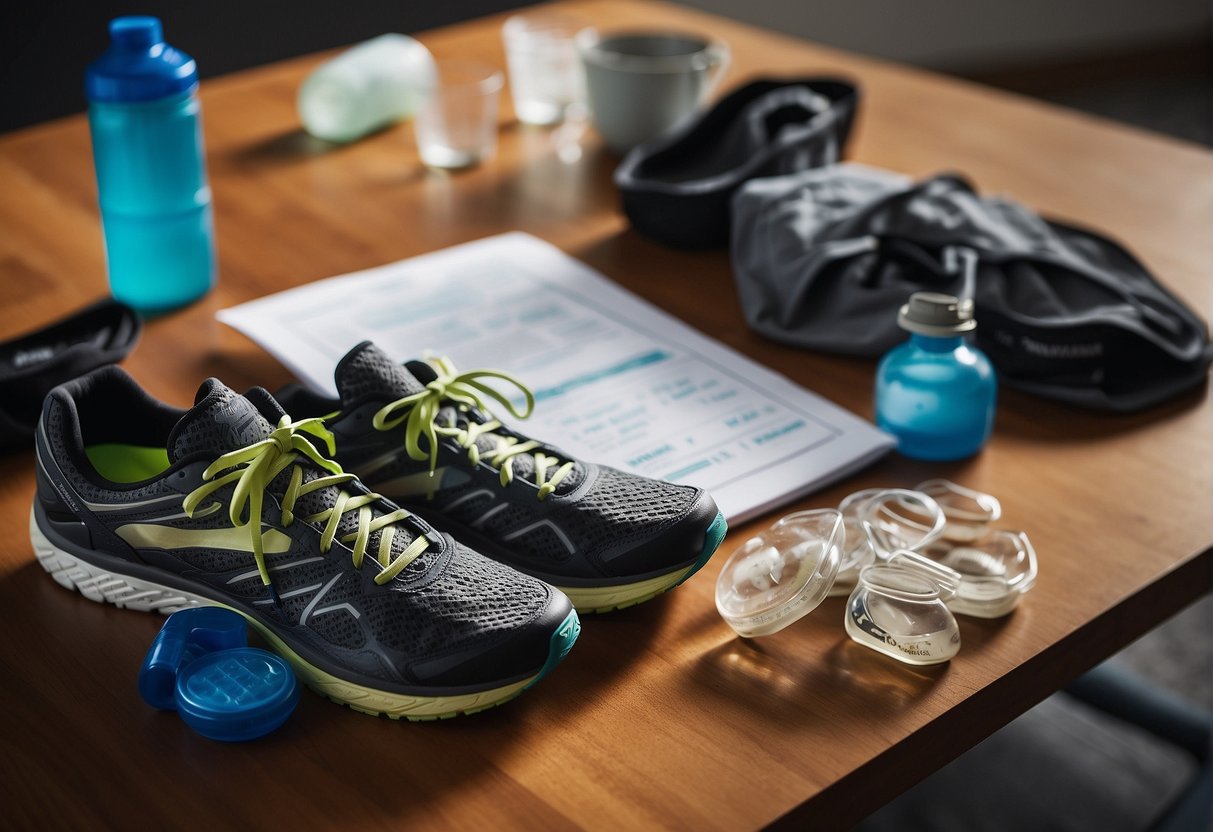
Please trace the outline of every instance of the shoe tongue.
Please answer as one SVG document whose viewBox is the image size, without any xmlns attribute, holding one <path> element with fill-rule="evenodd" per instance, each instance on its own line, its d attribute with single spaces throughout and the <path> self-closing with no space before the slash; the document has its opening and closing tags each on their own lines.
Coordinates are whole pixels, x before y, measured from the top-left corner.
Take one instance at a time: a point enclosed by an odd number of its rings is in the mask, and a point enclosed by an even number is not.
<svg viewBox="0 0 1213 832">
<path fill-rule="evenodd" d="M 343 406 L 348 406 L 363 399 L 394 400 L 422 391 L 425 387 L 407 370 L 368 340 L 353 348 L 338 364 L 335 371 L 335 382 Z"/>
<path fill-rule="evenodd" d="M 210 378 L 200 386 L 195 399 L 195 404 L 178 422 L 170 434 L 167 445 L 172 462 L 196 454 L 202 454 L 213 457 L 253 444 L 267 437 L 271 431 L 271 425 L 253 403 L 230 389 L 216 379 Z"/>
</svg>

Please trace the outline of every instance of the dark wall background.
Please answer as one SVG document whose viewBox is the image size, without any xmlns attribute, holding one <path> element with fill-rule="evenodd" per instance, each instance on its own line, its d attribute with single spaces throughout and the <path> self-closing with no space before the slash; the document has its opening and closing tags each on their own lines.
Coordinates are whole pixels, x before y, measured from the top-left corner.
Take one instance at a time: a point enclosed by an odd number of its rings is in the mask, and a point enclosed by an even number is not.
<svg viewBox="0 0 1213 832">
<path fill-rule="evenodd" d="M 288 3 L 263 0 L 191 0 L 137 0 L 133 3 L 110 0 L 75 0 L 71 2 L 17 0 L 0 19 L 0 132 L 85 110 L 83 79 L 85 67 L 107 47 L 109 19 L 124 14 L 149 14 L 162 18 L 167 41 L 197 59 L 201 77 L 205 78 L 322 49 L 355 43 L 386 32 L 410 33 L 523 5 L 527 0 L 455 0 L 451 2 L 392 0 L 294 0 Z"/>
</svg>

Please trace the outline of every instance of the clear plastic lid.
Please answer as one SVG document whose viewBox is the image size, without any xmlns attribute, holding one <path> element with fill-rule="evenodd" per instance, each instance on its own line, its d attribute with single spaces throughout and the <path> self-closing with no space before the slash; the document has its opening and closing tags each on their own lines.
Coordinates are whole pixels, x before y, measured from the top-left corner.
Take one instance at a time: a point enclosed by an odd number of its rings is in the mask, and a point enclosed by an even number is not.
<svg viewBox="0 0 1213 832">
<path fill-rule="evenodd" d="M 878 560 L 888 560 L 896 550 L 917 550 L 937 540 L 943 533 L 946 521 L 942 508 L 931 496 L 914 490 L 895 488 L 879 490 L 858 507 L 858 517 Z"/>
<path fill-rule="evenodd" d="M 1037 560 L 1035 550 L 1026 534 L 1020 531 L 996 530 L 979 540 L 968 542 L 940 541 L 926 548 L 923 554 L 954 571 L 961 577 L 955 597 L 948 600 L 949 607 L 955 612 L 978 617 L 993 618 L 1008 614 L 1017 604 L 1021 596 L 1034 586 L 1037 573 Z"/>
<path fill-rule="evenodd" d="M 955 596 L 962 581 L 961 574 L 948 566 L 908 550 L 898 550 L 889 558 L 883 578 L 885 591 L 900 592 L 908 598 L 912 595 L 914 600 L 922 598 L 937 598 L 946 601 Z M 889 576 L 894 572 L 901 573 L 895 581 Z M 906 587 L 911 583 L 918 588 L 913 590 Z"/>
<path fill-rule="evenodd" d="M 941 532 L 945 518 L 942 511 L 928 497 L 906 489 L 865 489 L 851 494 L 838 506 L 843 517 L 844 539 L 838 576 L 829 594 L 836 597 L 848 594 L 857 582 L 861 570 L 878 559 L 887 559 L 889 553 L 899 548 L 915 549 L 934 541 Z"/>
<path fill-rule="evenodd" d="M 841 513 L 833 508 L 790 513 L 739 547 L 725 563 L 717 580 L 715 598 L 718 611 L 735 632 L 744 637 L 767 635 L 781 630 L 816 608 L 826 596 L 837 575 L 843 538 L 843 525 Z"/>
<path fill-rule="evenodd" d="M 965 487 L 945 479 L 933 479 L 922 482 L 915 489 L 933 498 L 941 508 L 946 519 L 943 537 L 951 540 L 962 541 L 976 540 L 985 534 L 990 524 L 996 522 L 1002 515 L 1001 505 L 997 498 L 989 494 Z"/>
</svg>

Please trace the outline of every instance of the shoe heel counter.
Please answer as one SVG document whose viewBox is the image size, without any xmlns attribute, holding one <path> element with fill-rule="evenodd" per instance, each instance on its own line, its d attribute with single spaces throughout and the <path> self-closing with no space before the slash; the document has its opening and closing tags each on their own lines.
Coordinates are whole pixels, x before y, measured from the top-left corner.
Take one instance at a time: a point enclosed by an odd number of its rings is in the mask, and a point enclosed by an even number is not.
<svg viewBox="0 0 1213 832">
<path fill-rule="evenodd" d="M 104 524 L 92 511 L 84 499 L 72 488 L 51 448 L 50 436 L 52 431 L 64 429 L 64 418 L 53 418 L 56 407 L 63 407 L 62 403 L 55 401 L 58 388 L 47 395 L 35 435 L 36 479 L 35 515 L 48 539 L 56 536 L 63 541 L 90 549 L 102 548 L 111 553 L 138 560 L 136 552 Z"/>
<path fill-rule="evenodd" d="M 36 485 L 35 500 L 47 516 L 55 519 L 74 517 L 74 510 L 47 474 L 39 454 L 38 463 L 36 467 Z"/>
<path fill-rule="evenodd" d="M 81 499 L 61 477 L 57 478 L 49 474 L 51 470 L 59 471 L 58 465 L 54 462 L 48 438 L 50 412 L 53 407 L 52 397 L 48 395 L 35 430 L 35 518 L 44 534 L 49 534 L 87 548 L 92 548 L 93 542 L 86 523 L 80 516 Z"/>
<path fill-rule="evenodd" d="M 52 417 L 56 406 L 54 391 L 45 398 L 35 431 L 35 444 L 36 500 L 48 516 L 74 516 L 80 499 L 61 478 L 53 478 L 49 472 L 53 470 L 58 471 L 60 467 L 54 462 L 50 439 L 55 421 Z"/>
</svg>

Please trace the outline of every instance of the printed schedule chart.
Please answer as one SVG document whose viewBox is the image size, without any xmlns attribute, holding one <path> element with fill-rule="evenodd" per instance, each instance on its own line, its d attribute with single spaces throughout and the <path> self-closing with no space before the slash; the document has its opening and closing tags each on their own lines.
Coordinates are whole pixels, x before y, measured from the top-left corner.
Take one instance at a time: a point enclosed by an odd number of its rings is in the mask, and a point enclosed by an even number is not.
<svg viewBox="0 0 1213 832">
<path fill-rule="evenodd" d="M 543 241 L 524 233 L 510 233 L 312 284 L 221 311 L 218 318 L 256 340 L 315 389 L 333 393 L 332 369 L 354 344 L 369 339 L 401 361 L 428 355 L 448 356 L 461 371 L 487 367 L 509 371 L 533 389 L 537 405 L 525 424 L 494 413 L 522 432 L 549 441 L 576 456 L 642 474 L 708 488 L 733 524 L 819 488 L 875 460 L 892 446 L 891 439 L 870 424 L 684 324 Z"/>
</svg>

